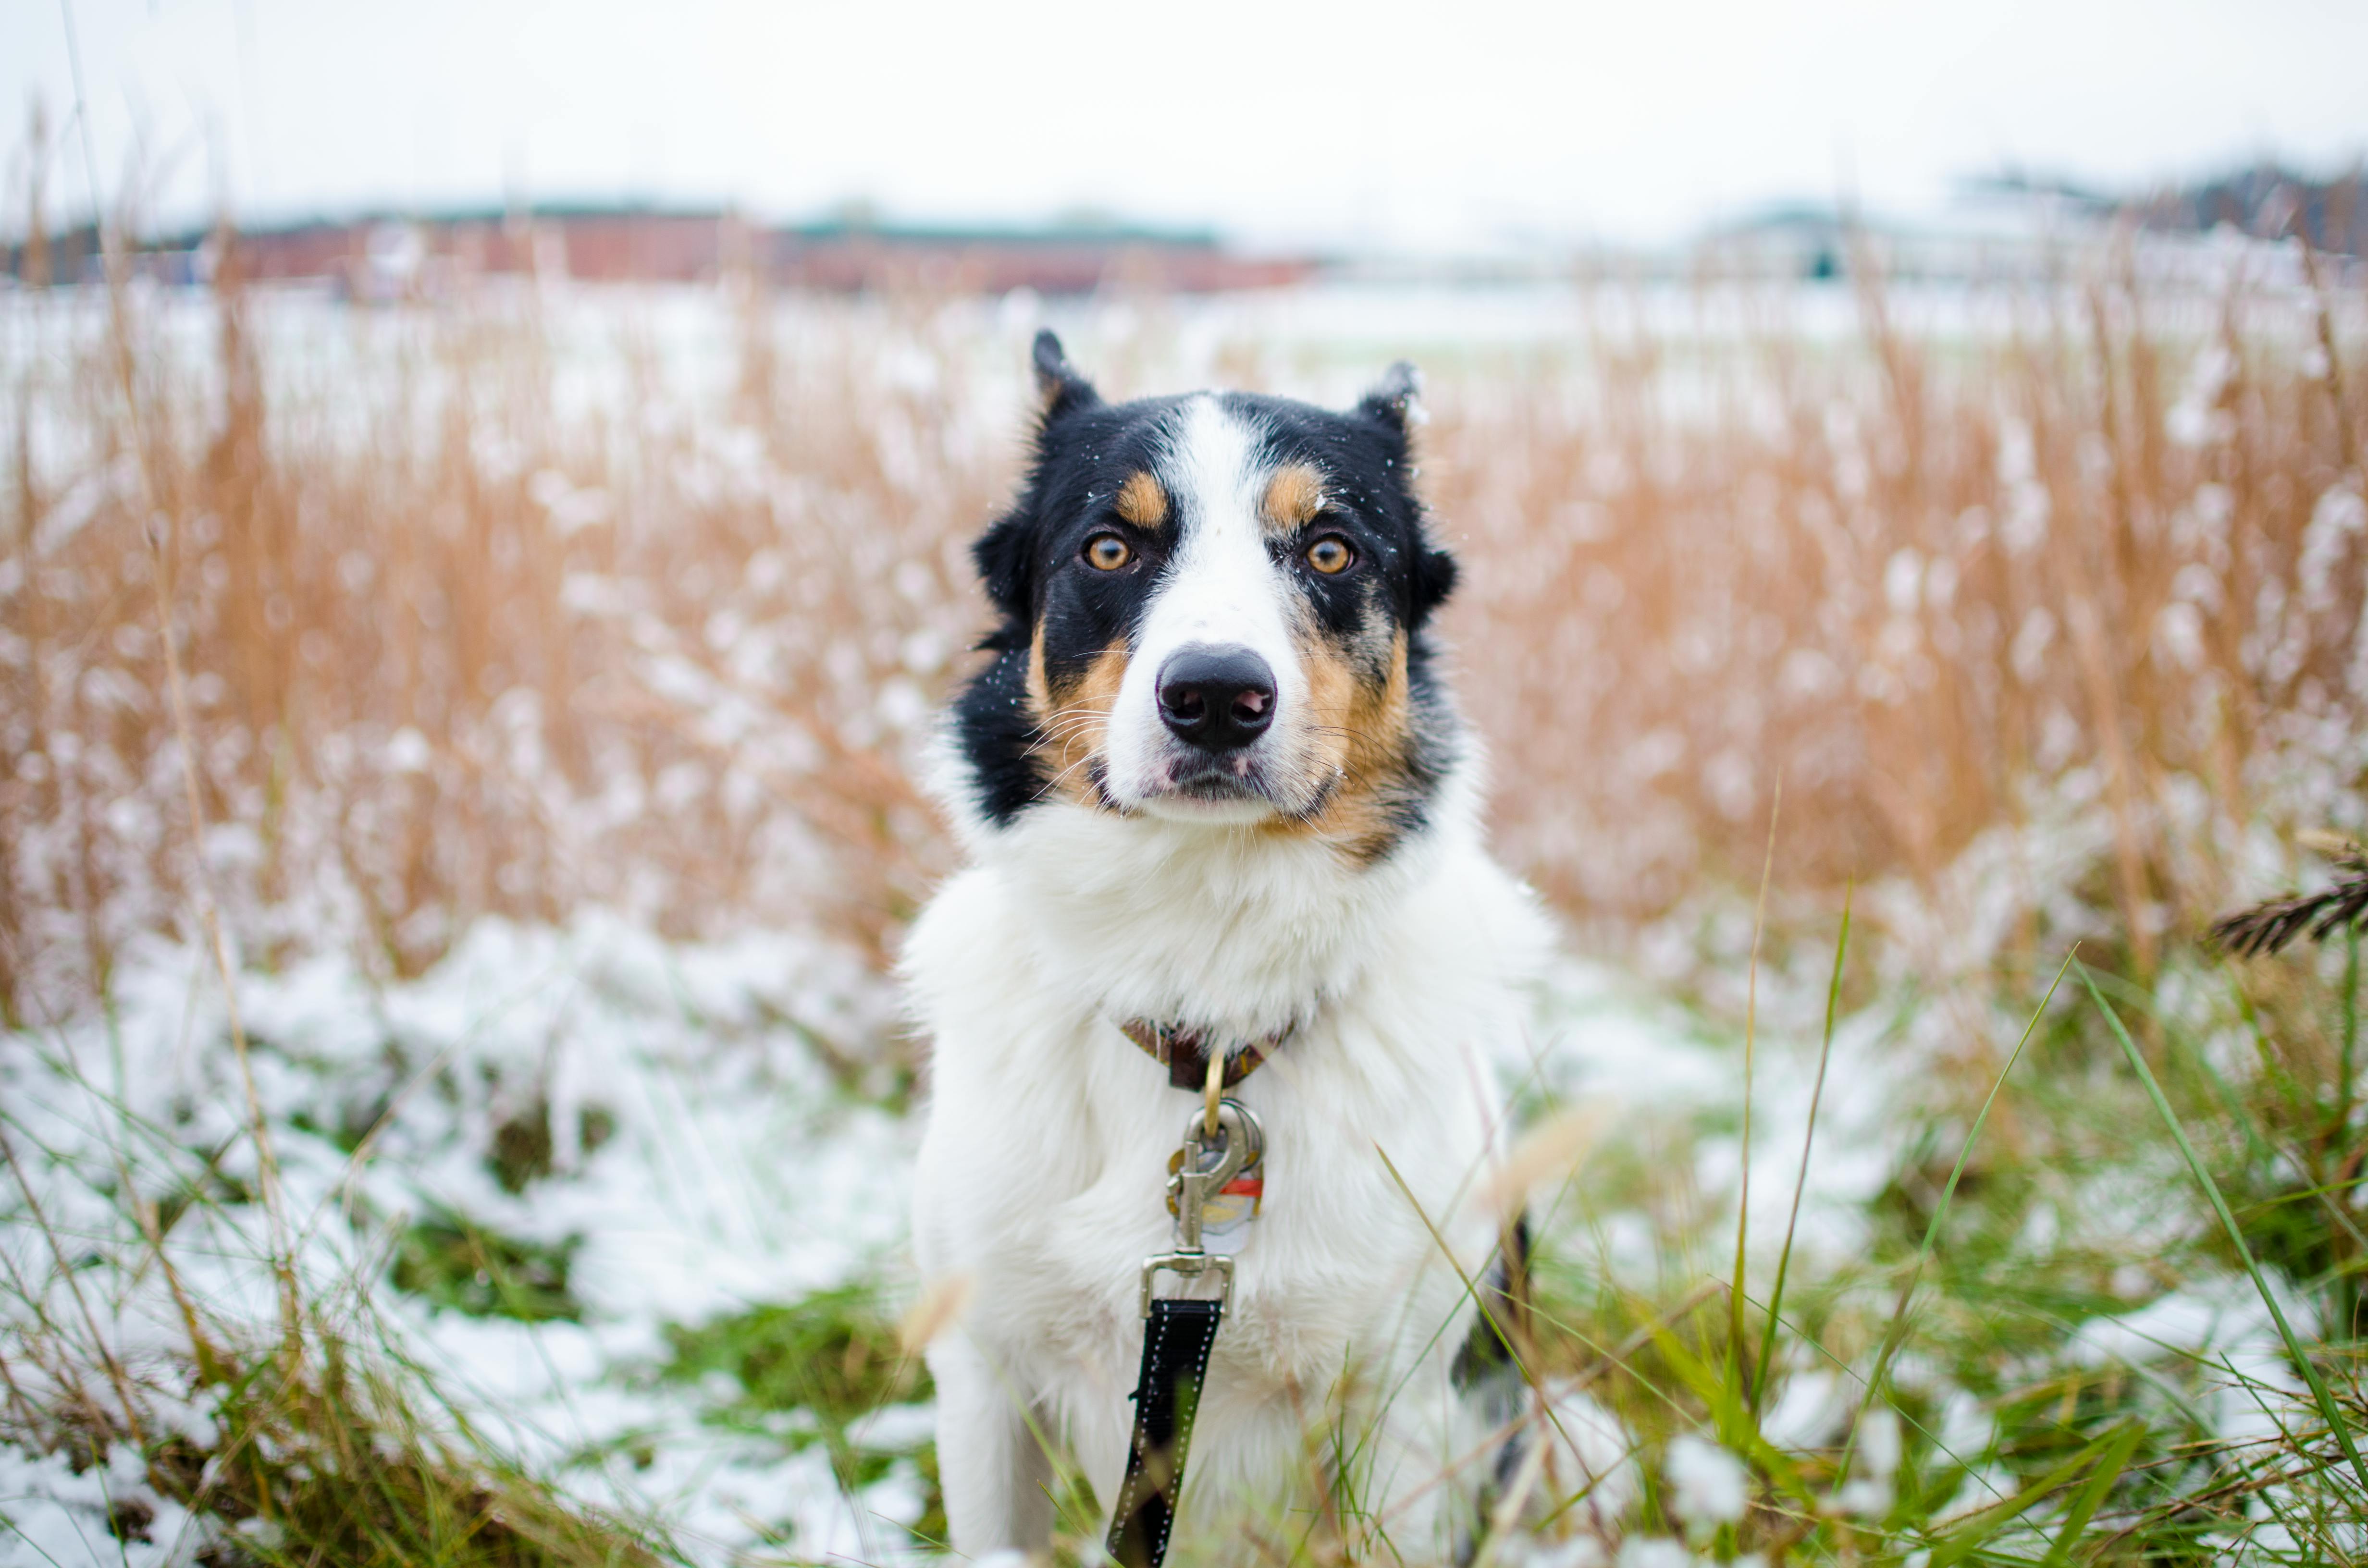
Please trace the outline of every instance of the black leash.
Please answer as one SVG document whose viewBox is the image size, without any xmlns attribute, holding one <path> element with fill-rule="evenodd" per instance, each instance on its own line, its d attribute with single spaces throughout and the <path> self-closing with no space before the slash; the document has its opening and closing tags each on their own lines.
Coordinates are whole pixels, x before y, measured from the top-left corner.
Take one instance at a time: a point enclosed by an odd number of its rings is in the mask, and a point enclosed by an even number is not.
<svg viewBox="0 0 2368 1568">
<path fill-rule="evenodd" d="M 1203 1214 L 1237 1175 L 1258 1166 L 1264 1139 L 1255 1117 L 1236 1100 L 1220 1097 L 1226 1061 L 1221 1053 L 1205 1056 L 1204 1107 L 1189 1121 L 1181 1148 L 1172 1163 L 1169 1187 L 1178 1223 L 1177 1250 L 1145 1259 L 1141 1271 L 1140 1301 L 1146 1329 L 1134 1399 L 1136 1409 L 1124 1474 L 1105 1548 L 1122 1568 L 1162 1568 L 1181 1490 L 1190 1437 L 1214 1342 L 1234 1286 L 1234 1258 L 1203 1249 Z M 1154 1281 L 1164 1271 L 1188 1281 L 1214 1273 L 1221 1288 L 1217 1299 L 1153 1298 Z"/>
<path fill-rule="evenodd" d="M 1108 1551 L 1122 1568 L 1159 1568 L 1167 1551 L 1199 1400 L 1224 1305 L 1222 1301 L 1161 1299 L 1151 1303 L 1138 1382 L 1133 1397 L 1137 1408 L 1126 1468 L 1107 1543 Z"/>
</svg>

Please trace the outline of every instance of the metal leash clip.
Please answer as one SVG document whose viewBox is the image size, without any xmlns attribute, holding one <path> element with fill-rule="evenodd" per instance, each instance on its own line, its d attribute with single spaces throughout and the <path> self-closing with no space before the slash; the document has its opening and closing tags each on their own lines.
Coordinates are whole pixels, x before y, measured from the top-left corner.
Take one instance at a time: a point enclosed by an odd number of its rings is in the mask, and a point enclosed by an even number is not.
<svg viewBox="0 0 2368 1568">
<path fill-rule="evenodd" d="M 1258 1163 L 1263 1153 L 1263 1131 L 1254 1115 L 1240 1102 L 1229 1097 L 1217 1101 L 1212 1118 L 1206 1109 L 1195 1109 L 1186 1130 L 1178 1164 L 1167 1185 L 1178 1224 L 1178 1250 L 1146 1258 L 1141 1270 L 1140 1312 L 1149 1317 L 1156 1276 L 1163 1271 L 1189 1278 L 1213 1271 L 1221 1279 L 1220 1308 L 1229 1307 L 1234 1280 L 1234 1257 L 1204 1251 L 1201 1235 L 1204 1208 L 1236 1175 Z"/>
</svg>

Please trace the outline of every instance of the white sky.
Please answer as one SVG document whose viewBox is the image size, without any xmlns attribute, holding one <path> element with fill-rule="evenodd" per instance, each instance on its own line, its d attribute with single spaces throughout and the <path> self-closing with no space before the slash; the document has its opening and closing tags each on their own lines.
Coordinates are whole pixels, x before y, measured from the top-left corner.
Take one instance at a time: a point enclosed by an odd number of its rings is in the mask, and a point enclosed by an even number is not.
<svg viewBox="0 0 2368 1568">
<path fill-rule="evenodd" d="M 249 215 L 531 197 L 626 196 L 737 200 L 764 216 L 807 214 L 860 197 L 899 217 L 1032 220 L 1080 206 L 1156 222 L 1211 222 L 1266 239 L 1468 245 L 1521 235 L 1660 239 L 1771 199 L 1829 198 L 1846 184 L 1870 207 L 1927 206 L 1957 176 L 2018 164 L 2121 187 L 2219 169 L 2268 153 L 2330 170 L 2368 151 L 2368 4 L 2350 0 L 1971 0 L 1918 5 L 1837 0 L 1530 5 L 1490 0 L 1409 6 L 1214 0 L 1188 5 L 759 4 L 753 0 L 70 0 L 102 180 L 117 187 L 139 142 L 162 181 L 151 210 L 194 216 L 222 189 Z M 74 101 L 60 0 L 0 0 L 0 146 L 18 153 L 33 93 L 60 128 Z M 52 211 L 88 208 L 79 138 L 51 171 Z M 0 226 L 18 227 L 21 155 Z"/>
</svg>

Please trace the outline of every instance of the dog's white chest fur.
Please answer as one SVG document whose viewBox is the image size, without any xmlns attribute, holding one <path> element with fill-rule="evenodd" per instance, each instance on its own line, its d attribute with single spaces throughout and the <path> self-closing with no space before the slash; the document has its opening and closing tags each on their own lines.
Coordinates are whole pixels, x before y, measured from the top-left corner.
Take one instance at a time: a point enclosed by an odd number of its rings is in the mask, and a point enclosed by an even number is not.
<svg viewBox="0 0 2368 1568">
<path fill-rule="evenodd" d="M 1172 1245 L 1166 1165 L 1197 1105 L 1115 1027 L 1122 1019 L 1186 1020 L 1241 1040 L 1294 1023 L 1290 1040 L 1235 1092 L 1266 1131 L 1264 1209 L 1239 1248 L 1235 1301 L 1220 1334 L 1191 1452 L 1192 1506 L 1217 1509 L 1227 1493 L 1271 1496 L 1307 1476 L 1303 1431 L 1337 1398 L 1380 1422 L 1384 1439 L 1368 1446 L 1377 1482 L 1436 1473 L 1463 1433 L 1446 1372 L 1473 1313 L 1463 1284 L 1497 1240 L 1496 1220 L 1473 1202 L 1503 1128 L 1494 1065 L 1519 1033 L 1544 928 L 1530 897 L 1484 855 L 1466 784 L 1445 790 L 1426 829 L 1382 864 L 1358 868 L 1321 845 L 1249 827 L 1160 822 L 1055 805 L 973 842 L 977 863 L 944 886 L 915 929 L 905 964 L 918 1020 L 934 1041 L 931 1097 L 916 1185 L 916 1247 L 925 1277 L 969 1276 L 971 1309 L 929 1355 L 940 1393 L 940 1466 L 959 1550 L 1041 1546 L 1047 1517 L 1035 1431 L 1068 1444 L 1108 1507 L 1127 1445 L 1142 1329 L 1136 1294 L 1143 1258 Z"/>
</svg>

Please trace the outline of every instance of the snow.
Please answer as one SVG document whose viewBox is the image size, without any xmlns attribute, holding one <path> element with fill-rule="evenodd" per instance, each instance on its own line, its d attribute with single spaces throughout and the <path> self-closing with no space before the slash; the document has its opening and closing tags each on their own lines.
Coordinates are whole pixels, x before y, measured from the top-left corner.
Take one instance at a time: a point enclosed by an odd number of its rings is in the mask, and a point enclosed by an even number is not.
<svg viewBox="0 0 2368 1568">
<path fill-rule="evenodd" d="M 239 1011 L 299 1270 L 313 1292 L 381 1278 L 393 1239 L 411 1219 L 444 1211 L 523 1241 L 574 1247 L 569 1280 L 582 1320 L 529 1323 L 435 1310 L 400 1291 L 375 1288 L 373 1324 L 503 1448 L 590 1499 L 655 1514 L 703 1559 L 728 1562 L 786 1533 L 803 1553 L 879 1557 L 924 1505 L 919 1473 L 903 1460 L 855 1499 L 841 1495 L 819 1444 L 796 1455 L 701 1422 L 715 1392 L 643 1376 L 665 1353 L 664 1329 L 860 1279 L 904 1279 L 904 1215 L 913 1130 L 894 1099 L 863 1085 L 891 1040 L 894 998 L 858 956 L 813 935 L 755 932 L 709 942 L 669 941 L 596 907 L 553 927 L 481 920 L 427 973 L 392 981 L 334 951 L 239 975 Z M 154 938 L 125 955 L 112 1014 L 0 1040 L 0 1091 L 15 1108 L 51 1221 L 100 1250 L 104 1323 L 164 1403 L 176 1387 L 174 1317 L 109 1179 L 120 1154 L 145 1193 L 187 1177 L 210 1155 L 242 1183 L 263 1179 L 247 1131 L 246 1088 L 214 966 L 202 951 Z M 1603 969 L 1571 962 L 1542 992 L 1537 1033 L 1510 1066 L 1554 1094 L 1602 1096 L 1665 1119 L 1732 1102 L 1734 1044 Z M 179 1275 L 220 1315 L 262 1328 L 275 1311 L 267 1260 L 278 1241 L 255 1204 L 194 1206 L 165 1242 Z M 59 1561 L 90 1561 L 107 1539 L 89 1481 L 58 1460 L 9 1451 L 44 1544 L 99 1528 Z M 1619 1422 L 1578 1396 L 1565 1402 L 1582 1471 L 1611 1475 L 1607 1498 L 1634 1491 Z M 488 1159 L 503 1128 L 539 1116 L 550 1131 L 549 1173 L 512 1191 Z M 1733 1476 L 1688 1446 L 1673 1455 L 1680 1496 L 1704 1518 L 1727 1517 Z M 929 1437 L 929 1407 L 885 1407 L 849 1432 L 857 1447 L 907 1454 Z M 1768 1186 L 1798 1162 L 1797 1093 L 1770 1093 Z M 1867 1180 L 1853 1156 L 1815 1204 L 1848 1208 Z M 47 1273 L 35 1236 L 20 1226 L 6 1241 L 27 1278 Z M 1732 1176 L 1732 1142 L 1707 1141 L 1705 1180 Z M 1828 1094 L 1837 1126 L 1867 1113 L 1852 1094 Z M 1872 1049 L 1881 1031 L 1852 1027 L 1846 1050 Z"/>
<path fill-rule="evenodd" d="M 1665 1474 L 1673 1490 L 1671 1508 L 1689 1527 L 1713 1527 L 1741 1520 L 1748 1500 L 1750 1476 L 1741 1461 L 1715 1442 L 1690 1434 L 1681 1434 L 1671 1440 L 1664 1461 Z"/>
<path fill-rule="evenodd" d="M 1693 1568 L 1697 1559 L 1682 1541 L 1669 1539 L 1635 1536 L 1622 1542 L 1616 1561 L 1618 1568 Z"/>
<path fill-rule="evenodd" d="M 885 986 L 855 957 L 818 938 L 757 934 L 712 944 L 670 943 L 593 910 L 552 929 L 483 921 L 438 965 L 412 982 L 381 982 L 333 954 L 241 977 L 239 1005 L 300 1270 L 317 1290 L 375 1275 L 404 1221 L 433 1208 L 525 1240 L 576 1244 L 570 1282 L 584 1319 L 534 1324 L 434 1310 L 389 1289 L 374 1293 L 383 1329 L 506 1448 L 600 1501 L 655 1508 L 720 1560 L 779 1524 L 849 1551 L 872 1534 L 858 1507 L 897 1520 L 918 1517 L 918 1479 L 906 1464 L 853 1503 L 841 1496 L 818 1448 L 791 1460 L 701 1425 L 700 1392 L 621 1375 L 659 1357 L 663 1327 L 898 1271 L 912 1129 L 894 1107 L 846 1088 L 806 1040 L 820 1038 L 858 1063 L 873 1058 L 894 1015 Z M 122 967 L 115 1015 L 0 1042 L 0 1083 L 51 1224 L 103 1250 L 103 1314 L 149 1379 L 169 1385 L 170 1306 L 108 1187 L 112 1158 L 121 1152 L 150 1192 L 219 1148 L 222 1166 L 250 1182 L 261 1174 L 244 1132 L 245 1091 L 212 968 L 195 951 L 155 942 Z M 249 1204 L 193 1208 L 166 1238 L 166 1252 L 195 1295 L 236 1321 L 270 1322 L 269 1233 Z M 87 1527 L 96 1482 L 3 1449 L 40 1507 L 19 1527 L 47 1544 Z M 542 1106 L 552 1132 L 551 1174 L 513 1193 L 488 1165 L 495 1128 Z M 878 1415 L 861 1441 L 902 1450 L 925 1435 L 927 1411 Z M 644 1471 L 577 1460 L 631 1437 L 657 1456 Z M 11 1227 L 6 1245 L 28 1278 L 48 1272 L 29 1227 Z M 367 1131 L 349 1153 L 336 1130 Z M 592 1147 L 594 1115 L 614 1130 Z M 79 1545 L 58 1560 L 93 1560 Z"/>
<path fill-rule="evenodd" d="M 2267 1307 L 2249 1278 L 2233 1276 L 2175 1290 L 2126 1314 L 2091 1320 L 2082 1325 L 2063 1357 L 2068 1364 L 2092 1367 L 2116 1364 L 2140 1369 L 2165 1360 L 2195 1359 L 2215 1373 L 2208 1397 L 2214 1429 L 2223 1437 L 2237 1442 L 2276 1437 L 2298 1425 L 2313 1425 L 2307 1387 L 2293 1368 Z M 2310 1310 L 2289 1293 L 2278 1303 L 2292 1325 L 2314 1340 L 2319 1337 Z"/>
<path fill-rule="evenodd" d="M 155 1494 L 146 1484 L 143 1460 L 131 1446 L 118 1444 L 102 1463 L 66 1451 L 37 1456 L 0 1444 L 0 1522 L 16 1536 L 13 1543 L 0 1541 L 1 1554 L 13 1563 L 111 1564 L 118 1568 L 176 1568 L 191 1561 L 190 1549 L 201 1533 L 185 1509 Z M 146 1521 L 122 1540 L 109 1528 L 110 1516 L 135 1519 L 144 1513 Z"/>
</svg>

